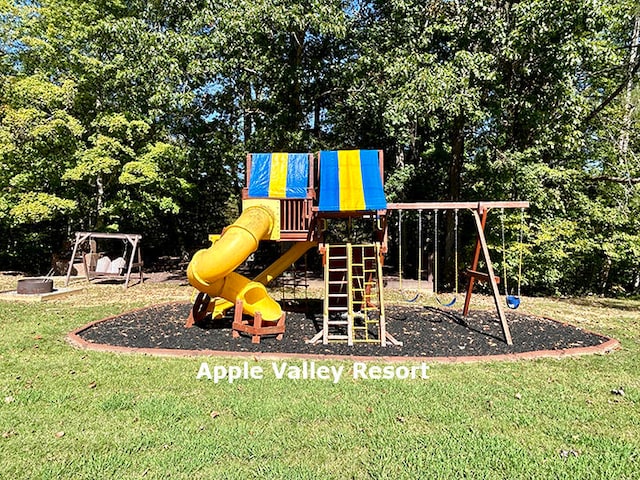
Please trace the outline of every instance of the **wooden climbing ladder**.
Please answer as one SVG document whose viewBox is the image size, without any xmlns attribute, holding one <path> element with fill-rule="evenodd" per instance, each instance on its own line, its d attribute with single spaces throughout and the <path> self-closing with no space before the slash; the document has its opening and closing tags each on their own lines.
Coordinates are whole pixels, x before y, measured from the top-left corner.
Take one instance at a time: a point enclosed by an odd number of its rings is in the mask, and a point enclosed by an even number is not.
<svg viewBox="0 0 640 480">
<path fill-rule="evenodd" d="M 384 347 L 389 342 L 397 345 L 402 344 L 386 331 L 386 326 L 383 291 L 381 284 L 382 278 L 381 247 L 379 243 L 361 244 L 325 244 L 323 248 L 325 293 L 323 307 L 323 327 L 309 343 L 345 342 L 349 345 L 360 343 L 378 343 Z"/>
</svg>

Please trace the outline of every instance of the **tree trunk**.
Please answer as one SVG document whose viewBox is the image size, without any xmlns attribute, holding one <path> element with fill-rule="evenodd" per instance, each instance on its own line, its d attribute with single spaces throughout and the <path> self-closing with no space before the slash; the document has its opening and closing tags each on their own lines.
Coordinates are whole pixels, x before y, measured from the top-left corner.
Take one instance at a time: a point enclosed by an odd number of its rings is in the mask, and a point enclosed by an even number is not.
<svg viewBox="0 0 640 480">
<path fill-rule="evenodd" d="M 461 186 L 462 182 L 461 178 L 464 161 L 464 139 L 465 116 L 462 111 L 454 120 L 451 132 L 450 140 L 451 150 L 451 160 L 449 170 L 449 201 L 460 201 L 461 195 Z M 455 212 L 448 210 L 446 214 L 445 258 L 446 274 L 442 276 L 453 285 L 455 282 L 455 277 L 459 272 L 455 272 L 455 260 L 458 253 L 456 250 L 456 237 L 458 234 L 455 223 Z"/>
<path fill-rule="evenodd" d="M 304 118 L 301 95 L 302 91 L 300 80 L 302 73 L 302 67 L 304 51 L 305 30 L 298 30 L 290 34 L 290 39 L 291 43 L 288 58 L 289 83 L 285 89 L 285 96 L 282 103 L 284 105 L 288 105 L 288 110 L 284 116 L 284 123 L 285 131 L 290 132 L 297 132 L 301 130 Z M 300 139 L 294 136 L 287 141 L 287 144 L 282 147 L 295 150 L 302 149 L 306 146 L 298 144 Z"/>
<path fill-rule="evenodd" d="M 620 163 L 623 164 L 627 162 L 629 143 L 629 139 L 632 123 L 634 106 L 632 102 L 632 92 L 634 88 L 634 71 L 638 62 L 640 39 L 640 12 L 635 17 L 634 27 L 631 40 L 631 44 L 628 67 L 628 79 L 626 85 L 623 126 L 619 141 Z"/>
<path fill-rule="evenodd" d="M 253 102 L 253 98 L 251 92 L 251 84 L 246 84 L 244 91 L 244 107 L 242 115 L 243 117 L 243 131 L 244 141 L 245 145 L 247 145 L 252 135 L 253 131 L 253 121 L 252 117 L 251 108 Z"/>
<path fill-rule="evenodd" d="M 459 201 L 461 194 L 461 177 L 464 160 L 464 138 L 465 116 L 462 111 L 454 120 L 451 132 L 450 140 L 451 150 L 451 161 L 449 169 L 449 201 Z"/>
<path fill-rule="evenodd" d="M 96 203 L 96 227 L 99 228 L 103 225 L 101 210 L 102 211 L 104 203 L 104 187 L 102 175 L 99 174 L 96 179 L 97 194 Z"/>
</svg>

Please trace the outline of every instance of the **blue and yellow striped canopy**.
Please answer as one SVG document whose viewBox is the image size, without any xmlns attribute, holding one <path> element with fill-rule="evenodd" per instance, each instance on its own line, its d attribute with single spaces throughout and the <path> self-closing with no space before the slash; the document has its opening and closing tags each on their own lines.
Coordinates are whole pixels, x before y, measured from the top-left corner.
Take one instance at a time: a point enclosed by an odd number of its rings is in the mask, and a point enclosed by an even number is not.
<svg viewBox="0 0 640 480">
<path fill-rule="evenodd" d="M 377 150 L 340 150 L 338 151 L 321 151 L 319 160 L 320 174 L 319 211 L 363 211 L 382 210 L 388 208 L 381 178 Z"/>
<path fill-rule="evenodd" d="M 252 155 L 250 181 L 248 192 L 248 197 L 289 198 L 306 198 L 309 173 L 309 159 L 307 153 L 257 153 Z"/>
</svg>

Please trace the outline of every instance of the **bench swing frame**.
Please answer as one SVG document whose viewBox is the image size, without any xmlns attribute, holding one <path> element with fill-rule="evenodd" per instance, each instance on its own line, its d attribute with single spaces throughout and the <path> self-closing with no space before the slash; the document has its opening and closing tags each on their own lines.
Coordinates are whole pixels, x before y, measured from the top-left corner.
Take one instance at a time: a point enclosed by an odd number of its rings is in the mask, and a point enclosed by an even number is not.
<svg viewBox="0 0 640 480">
<path fill-rule="evenodd" d="M 513 345 L 512 337 L 507 321 L 498 286 L 500 279 L 495 274 L 485 234 L 485 229 L 488 215 L 490 210 L 495 208 L 506 209 L 528 209 L 530 204 L 526 201 L 497 201 L 495 202 L 428 202 L 406 203 L 389 203 L 386 210 L 460 210 L 467 209 L 471 211 L 473 216 L 477 235 L 475 248 L 470 268 L 466 270 L 468 280 L 463 311 L 464 316 L 468 315 L 475 282 L 482 281 L 490 284 L 496 310 L 500 320 L 505 340 L 508 345 Z M 487 272 L 477 271 L 481 253 L 485 262 Z"/>
<path fill-rule="evenodd" d="M 138 269 L 139 277 L 139 283 L 143 283 L 143 263 L 141 254 L 140 243 L 143 235 L 135 234 L 109 233 L 91 232 L 76 232 L 74 246 L 66 277 L 65 285 L 66 287 L 69 283 L 74 264 L 78 261 L 82 262 L 86 278 L 89 283 L 92 279 L 108 277 L 124 279 L 123 288 L 128 288 L 133 269 Z M 86 242 L 96 239 L 119 239 L 124 241 L 131 249 L 127 263 L 126 273 L 114 273 L 90 271 L 90 267 L 86 261 L 86 257 L 82 252 L 82 245 Z"/>
</svg>

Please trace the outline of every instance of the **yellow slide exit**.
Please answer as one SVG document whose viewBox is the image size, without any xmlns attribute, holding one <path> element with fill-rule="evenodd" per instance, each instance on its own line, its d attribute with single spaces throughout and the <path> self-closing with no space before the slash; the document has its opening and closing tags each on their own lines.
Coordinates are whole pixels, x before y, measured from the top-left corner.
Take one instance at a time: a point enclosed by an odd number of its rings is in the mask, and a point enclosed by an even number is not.
<svg viewBox="0 0 640 480">
<path fill-rule="evenodd" d="M 269 238 L 275 219 L 271 211 L 267 208 L 257 205 L 246 208 L 236 221 L 225 229 L 219 239 L 210 247 L 196 252 L 188 266 L 187 275 L 191 285 L 213 298 L 218 297 L 223 298 L 233 303 L 238 299 L 243 300 L 243 312 L 254 317 L 256 312 L 260 312 L 264 321 L 276 321 L 283 315 L 280 305 L 269 296 L 264 285 L 233 272 L 252 253 L 257 250 L 260 241 Z"/>
<path fill-rule="evenodd" d="M 187 275 L 191 285 L 213 298 L 222 298 L 227 302 L 214 302 L 212 315 L 216 317 L 222 315 L 225 310 L 234 306 L 237 299 L 242 299 L 244 313 L 253 316 L 259 311 L 264 321 L 277 321 L 282 314 L 281 306 L 268 295 L 265 286 L 281 274 L 306 252 L 318 244 L 313 241 L 297 242 L 286 252 L 252 281 L 234 271 L 252 253 L 256 251 L 261 240 L 270 239 L 274 227 L 275 217 L 270 209 L 259 205 L 254 205 L 247 208 L 234 223 L 227 227 L 211 247 L 196 252 L 187 268 Z"/>
</svg>

